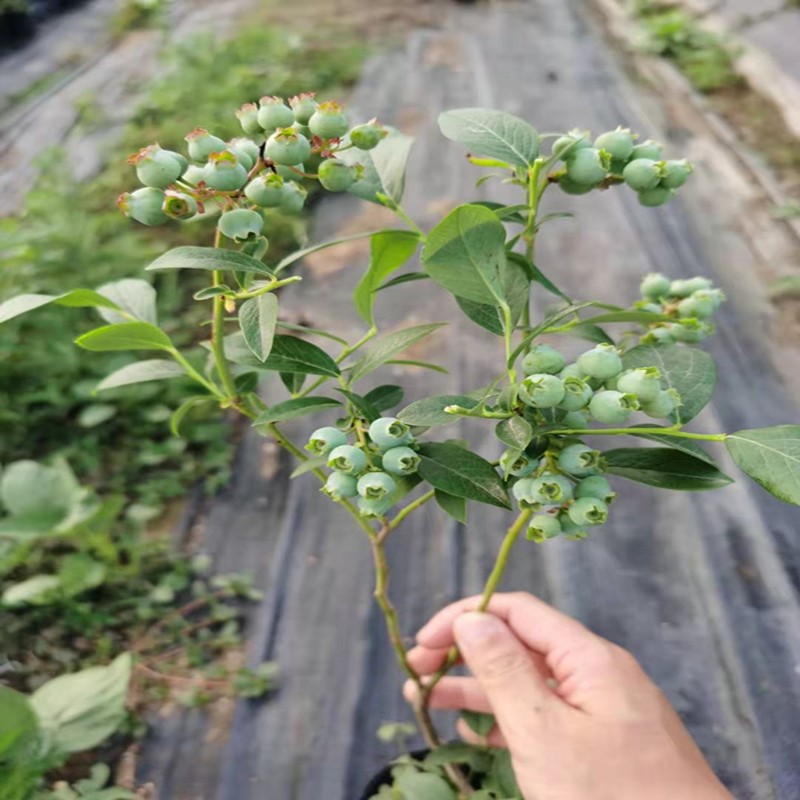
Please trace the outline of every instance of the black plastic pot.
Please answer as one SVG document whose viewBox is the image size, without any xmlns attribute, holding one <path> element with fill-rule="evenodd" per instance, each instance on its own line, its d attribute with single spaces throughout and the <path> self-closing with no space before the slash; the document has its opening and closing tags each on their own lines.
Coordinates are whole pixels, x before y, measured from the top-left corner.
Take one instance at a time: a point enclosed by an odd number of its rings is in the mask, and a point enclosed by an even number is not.
<svg viewBox="0 0 800 800">
<path fill-rule="evenodd" d="M 0 12 L 0 50 L 12 49 L 26 44 L 33 36 L 36 28 L 34 19 L 29 12 L 21 11 Z"/>
<path fill-rule="evenodd" d="M 379 790 L 383 786 L 391 786 L 391 774 L 392 764 L 385 767 L 378 773 L 374 776 L 365 789 L 359 800 L 370 800 Z M 416 760 L 422 760 L 427 756 L 430 751 L 428 748 L 421 750 L 410 752 L 411 757 Z"/>
</svg>

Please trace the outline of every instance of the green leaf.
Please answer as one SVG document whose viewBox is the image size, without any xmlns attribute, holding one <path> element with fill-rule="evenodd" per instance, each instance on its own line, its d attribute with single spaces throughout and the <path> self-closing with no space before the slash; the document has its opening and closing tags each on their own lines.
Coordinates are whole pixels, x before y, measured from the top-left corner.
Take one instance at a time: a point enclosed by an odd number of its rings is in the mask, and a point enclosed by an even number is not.
<svg viewBox="0 0 800 800">
<path fill-rule="evenodd" d="M 495 429 L 495 434 L 497 438 L 509 447 L 515 449 L 522 451 L 527 447 L 533 437 L 533 428 L 527 420 L 520 416 L 515 415 L 507 419 L 502 420 L 498 423 Z"/>
<path fill-rule="evenodd" d="M 120 368 L 103 379 L 94 390 L 98 392 L 129 385 L 151 381 L 168 379 L 185 375 L 185 369 L 176 362 L 164 359 L 152 359 L 132 363 Z"/>
<path fill-rule="evenodd" d="M 706 461 L 711 464 L 716 466 L 712 457 L 700 446 L 693 440 L 685 439 L 658 433 L 663 427 L 653 424 L 642 424 L 634 426 L 638 429 L 644 427 L 652 428 L 652 433 L 648 433 L 632 432 L 631 435 L 658 443 L 677 450 L 681 450 L 691 455 Z"/>
<path fill-rule="evenodd" d="M 485 747 L 468 744 L 464 742 L 452 742 L 441 745 L 427 755 L 424 762 L 425 767 L 435 767 L 450 764 L 463 764 L 468 765 L 471 771 L 481 773 L 487 771 L 490 765 L 490 758 Z"/>
<path fill-rule="evenodd" d="M 462 710 L 460 716 L 472 731 L 479 736 L 484 737 L 488 736 L 495 726 L 496 722 L 494 715 L 488 713 L 478 712 L 467 710 Z"/>
<path fill-rule="evenodd" d="M 394 783 L 394 787 L 402 792 L 404 798 L 408 800 L 458 800 L 455 790 L 451 788 L 445 779 L 432 773 L 416 772 L 409 771 L 400 773 Z"/>
<path fill-rule="evenodd" d="M 260 379 L 258 373 L 254 371 L 240 373 L 234 377 L 234 386 L 237 394 L 241 395 L 245 395 L 255 391 L 258 385 Z"/>
<path fill-rule="evenodd" d="M 130 654 L 124 653 L 106 667 L 92 667 L 73 674 L 59 676 L 43 685 L 31 695 L 30 701 L 38 717 L 52 753 L 69 754 L 94 748 L 114 733 L 125 719 L 125 700 L 131 673 L 132 661 Z"/>
<path fill-rule="evenodd" d="M 218 285 L 214 286 L 209 286 L 197 291 L 193 296 L 193 300 L 200 301 L 211 299 L 218 296 L 232 293 L 231 288 L 225 285 Z"/>
<path fill-rule="evenodd" d="M 529 259 L 521 253 L 510 252 L 507 256 L 509 260 L 521 266 L 525 271 L 529 279 L 537 283 L 553 294 L 559 297 L 568 303 L 572 302 L 571 298 L 560 289 Z"/>
<path fill-rule="evenodd" d="M 347 399 L 356 416 L 363 417 L 366 421 L 371 422 L 377 419 L 381 416 L 379 409 L 369 400 L 366 397 L 342 388 L 337 388 L 337 391 L 341 392 Z"/>
<path fill-rule="evenodd" d="M 638 310 L 622 310 L 593 316 L 585 319 L 585 323 L 598 324 L 632 322 L 637 323 L 648 324 L 662 322 L 675 322 L 674 318 L 667 315 Z"/>
<path fill-rule="evenodd" d="M 395 278 L 389 280 L 379 286 L 372 291 L 376 292 L 381 291 L 388 288 L 410 282 L 430 279 L 426 272 L 411 272 L 409 273 L 405 273 Z"/>
<path fill-rule="evenodd" d="M 139 279 L 124 279 L 109 283 L 98 288 L 97 292 L 111 301 L 123 312 L 135 319 L 155 325 L 157 321 L 156 301 L 157 297 L 155 289 L 146 281 Z M 104 320 L 109 323 L 125 322 L 130 320 L 126 316 L 110 308 L 100 307 L 99 312 Z"/>
<path fill-rule="evenodd" d="M 281 372 L 279 376 L 282 382 L 289 392 L 294 395 L 301 390 L 306 380 L 306 374 L 285 372 Z"/>
<path fill-rule="evenodd" d="M 641 483 L 661 488 L 688 491 L 704 491 L 723 487 L 733 482 L 733 479 L 723 473 L 707 460 L 700 459 L 686 452 L 670 448 L 621 448 L 604 451 L 608 472 Z"/>
<path fill-rule="evenodd" d="M 12 516 L 38 515 L 52 515 L 52 517 L 64 517 L 85 494 L 65 461 L 56 461 L 51 467 L 31 460 L 20 460 L 7 465 L 0 476 L 0 502 Z"/>
<path fill-rule="evenodd" d="M 410 231 L 397 230 L 376 233 L 371 240 L 371 260 L 366 272 L 355 288 L 353 295 L 354 306 L 369 325 L 374 325 L 373 305 L 375 298 L 374 293 L 390 274 L 403 265 L 415 252 L 419 244 L 419 235 Z"/>
<path fill-rule="evenodd" d="M 258 416 L 253 424 L 257 426 L 271 423 L 280 422 L 312 414 L 335 407 L 341 406 L 340 402 L 336 399 L 324 397 L 304 397 L 289 400 L 275 404 Z"/>
<path fill-rule="evenodd" d="M 457 207 L 432 229 L 426 240 L 422 255 L 425 268 L 432 279 L 456 296 L 482 304 L 496 305 L 505 302 L 505 273 L 506 269 L 505 228 L 493 212 L 479 205 L 466 204 Z"/>
<path fill-rule="evenodd" d="M 467 148 L 471 154 L 494 158 L 517 167 L 528 168 L 539 155 L 539 137 L 537 131 L 525 121 L 506 112 L 480 108 L 463 108 L 444 112 L 439 116 L 438 123 L 443 135 Z"/>
<path fill-rule="evenodd" d="M 76 289 L 61 295 L 27 294 L 14 297 L 0 304 L 0 324 L 21 315 L 46 305 L 53 304 L 69 307 L 94 307 L 117 308 L 115 303 L 97 292 L 86 289 Z"/>
<path fill-rule="evenodd" d="M 474 500 L 503 508 L 511 508 L 504 483 L 490 463 L 478 455 L 451 443 L 425 443 L 418 448 L 421 459 L 419 475 L 434 487 L 457 497 Z"/>
<path fill-rule="evenodd" d="M 398 203 L 402 200 L 405 184 L 406 167 L 413 139 L 394 128 L 386 126 L 390 133 L 374 149 L 368 152 L 360 151 L 355 148 L 343 151 L 337 155 L 345 164 L 361 164 L 364 168 L 361 178 L 352 185 L 348 191 L 360 198 L 371 202 L 382 203 L 378 195 L 383 195 Z"/>
<path fill-rule="evenodd" d="M 115 405 L 108 403 L 95 403 L 83 407 L 80 412 L 77 419 L 77 424 L 81 427 L 87 429 L 96 427 L 115 417 L 118 410 Z"/>
<path fill-rule="evenodd" d="M 324 375 L 335 377 L 340 374 L 339 367 L 327 353 L 317 346 L 300 338 L 281 334 L 275 334 L 273 342 L 273 346 L 269 356 L 262 366 L 267 369 L 285 373 L 294 373 Z"/>
<path fill-rule="evenodd" d="M 38 731 L 38 720 L 27 698 L 23 694 L 0 684 L 0 765 L 9 764 L 26 756 L 26 751 L 36 738 Z"/>
<path fill-rule="evenodd" d="M 388 384 L 390 385 L 380 385 L 371 390 L 364 395 L 364 399 L 373 405 L 378 411 L 384 411 L 392 408 L 400 404 L 404 397 L 404 391 L 401 386 Z"/>
<path fill-rule="evenodd" d="M 272 276 L 273 272 L 261 262 L 252 257 L 240 252 L 221 248 L 189 246 L 183 246 L 171 250 L 165 253 L 152 262 L 146 269 L 152 271 L 179 269 L 196 269 L 210 271 L 224 271 L 229 270 Z"/>
<path fill-rule="evenodd" d="M 387 364 L 405 366 L 417 367 L 437 372 L 445 375 L 449 374 L 447 369 L 439 365 L 428 362 L 418 360 L 406 359 L 392 359 L 386 362 Z"/>
<path fill-rule="evenodd" d="M 739 431 L 728 435 L 724 442 L 735 463 L 749 476 L 777 498 L 789 503 L 800 505 L 800 425 L 781 425 L 765 428 Z"/>
<path fill-rule="evenodd" d="M 441 395 L 437 396 L 431 396 L 411 403 L 398 413 L 398 418 L 409 425 L 429 427 L 453 423 L 459 420 L 460 416 L 444 412 L 445 407 L 456 405 L 468 409 L 472 409 L 479 405 L 479 401 L 471 397 L 455 395 Z"/>
<path fill-rule="evenodd" d="M 614 346 L 614 341 L 603 329 L 596 325 L 586 323 L 573 326 L 569 330 L 569 334 L 582 339 L 596 343 L 610 344 Z"/>
<path fill-rule="evenodd" d="M 456 296 L 455 299 L 459 307 L 466 316 L 481 327 L 496 335 L 500 336 L 504 336 L 504 321 L 498 307 L 481 303 L 476 303 L 461 297 Z"/>
<path fill-rule="evenodd" d="M 276 327 L 284 329 L 291 330 L 303 333 L 307 335 L 315 335 L 335 341 L 345 346 L 349 345 L 347 340 L 330 332 L 304 325 L 290 323 L 279 319 Z"/>
<path fill-rule="evenodd" d="M 160 328 L 145 322 L 124 322 L 100 327 L 78 337 L 75 341 L 77 345 L 87 350 L 101 352 L 105 351 L 154 350 L 172 351 L 175 349 L 170 339 Z"/>
<path fill-rule="evenodd" d="M 0 600 L 0 606 L 7 608 L 18 608 L 30 605 L 48 605 L 59 597 L 61 590 L 61 582 L 56 575 L 36 575 L 28 579 L 11 585 L 4 591 Z"/>
<path fill-rule="evenodd" d="M 73 553 L 64 557 L 59 566 L 57 577 L 66 596 L 70 597 L 75 596 L 87 590 L 101 585 L 105 580 L 107 572 L 106 566 L 92 558 L 84 553 Z"/>
<path fill-rule="evenodd" d="M 183 401 L 179 407 L 173 412 L 170 418 L 170 430 L 174 436 L 180 437 L 180 428 L 184 420 L 189 413 L 202 405 L 212 403 L 216 404 L 216 399 L 208 395 L 199 395 L 190 397 Z"/>
<path fill-rule="evenodd" d="M 467 502 L 465 498 L 455 496 L 442 491 L 436 488 L 435 493 L 435 498 L 438 505 L 450 516 L 462 524 L 466 524 L 468 516 Z"/>
<path fill-rule="evenodd" d="M 626 369 L 640 367 L 655 366 L 660 370 L 663 380 L 668 388 L 676 389 L 683 403 L 670 417 L 671 422 L 684 424 L 694 418 L 707 404 L 712 397 L 716 381 L 716 369 L 714 361 L 709 354 L 702 350 L 681 345 L 640 345 L 625 353 L 622 360 Z"/>
<path fill-rule="evenodd" d="M 239 323 L 245 342 L 255 357 L 262 362 L 266 360 L 272 349 L 279 309 L 278 298 L 272 293 L 267 293 L 245 301 L 239 309 Z"/>
<path fill-rule="evenodd" d="M 327 455 L 311 457 L 299 464 L 290 474 L 290 478 L 294 478 L 312 471 L 315 469 L 321 469 L 326 466 L 328 458 Z"/>
<path fill-rule="evenodd" d="M 417 342 L 426 337 L 441 327 L 445 323 L 434 323 L 416 326 L 404 329 L 391 334 L 364 348 L 360 357 L 351 368 L 350 381 L 355 382 L 389 361 L 396 355 L 407 349 Z"/>
<path fill-rule="evenodd" d="M 490 780 L 495 784 L 491 787 L 498 793 L 498 797 L 505 798 L 521 798 L 521 792 L 518 786 L 514 772 L 509 751 L 504 749 L 493 750 L 494 761 L 490 775 Z"/>
</svg>

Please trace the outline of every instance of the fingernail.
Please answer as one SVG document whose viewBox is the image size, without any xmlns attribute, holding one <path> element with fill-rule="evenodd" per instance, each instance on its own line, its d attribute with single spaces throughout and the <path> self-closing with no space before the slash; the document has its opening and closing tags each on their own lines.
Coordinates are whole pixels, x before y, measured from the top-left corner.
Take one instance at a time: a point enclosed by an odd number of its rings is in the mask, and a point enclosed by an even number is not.
<svg viewBox="0 0 800 800">
<path fill-rule="evenodd" d="M 503 633 L 504 627 L 502 621 L 493 615 L 479 612 L 468 612 L 457 618 L 454 624 L 454 633 L 458 643 L 472 644 L 484 641 Z"/>
</svg>

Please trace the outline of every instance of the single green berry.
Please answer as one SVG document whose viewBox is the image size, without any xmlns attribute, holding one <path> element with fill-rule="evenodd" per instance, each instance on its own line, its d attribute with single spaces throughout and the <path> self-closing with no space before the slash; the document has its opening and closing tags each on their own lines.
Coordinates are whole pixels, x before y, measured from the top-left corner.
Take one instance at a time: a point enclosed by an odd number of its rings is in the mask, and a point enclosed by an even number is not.
<svg viewBox="0 0 800 800">
<path fill-rule="evenodd" d="M 566 361 L 562 354 L 548 344 L 537 344 L 529 350 L 522 360 L 522 370 L 526 375 L 530 375 L 539 373 L 556 374 L 560 372 L 565 366 Z"/>
<path fill-rule="evenodd" d="M 388 135 L 388 131 L 374 119 L 367 123 L 354 127 L 350 132 L 349 136 L 351 144 L 358 149 L 366 151 L 374 149 L 380 142 L 384 138 Z"/>
<path fill-rule="evenodd" d="M 162 150 L 162 152 L 170 156 L 176 160 L 180 164 L 181 168 L 181 175 L 183 175 L 190 166 L 190 162 L 183 154 L 176 151 L 170 150 Z"/>
<path fill-rule="evenodd" d="M 529 375 L 521 383 L 519 389 L 520 399 L 527 405 L 537 408 L 551 408 L 556 406 L 564 399 L 565 391 L 564 383 L 559 377 L 545 373 Z"/>
<path fill-rule="evenodd" d="M 192 186 L 198 186 L 201 182 L 204 183 L 206 179 L 206 169 L 205 165 L 200 165 L 190 164 L 182 178 L 184 182 Z"/>
<path fill-rule="evenodd" d="M 398 446 L 407 445 L 413 442 L 413 436 L 410 431 L 409 426 L 394 417 L 381 417 L 370 424 L 368 431 L 371 441 L 375 444 L 382 450 L 386 451 Z"/>
<path fill-rule="evenodd" d="M 588 536 L 588 532 L 585 528 L 585 526 L 577 525 L 570 518 L 566 512 L 559 515 L 559 520 L 561 524 L 563 534 L 566 539 L 576 541 L 586 539 Z"/>
<path fill-rule="evenodd" d="M 661 380 L 661 374 L 657 367 L 644 367 L 625 371 L 617 378 L 615 389 L 623 393 L 636 395 L 637 399 L 642 402 L 654 399 L 662 391 Z"/>
<path fill-rule="evenodd" d="M 575 195 L 577 196 L 586 194 L 592 191 L 594 185 L 575 182 L 566 175 L 562 175 L 558 181 L 558 185 L 561 190 L 570 195 Z"/>
<path fill-rule="evenodd" d="M 295 121 L 302 125 L 307 125 L 317 108 L 317 104 L 314 99 L 315 93 L 302 93 L 288 100 L 291 107 Z"/>
<path fill-rule="evenodd" d="M 235 137 L 229 142 L 229 147 L 246 154 L 251 160 L 254 165 L 260 157 L 260 148 L 258 144 L 250 138 L 244 137 Z"/>
<path fill-rule="evenodd" d="M 585 380 L 575 377 L 567 377 L 563 382 L 565 392 L 564 397 L 557 407 L 567 411 L 577 411 L 585 407 L 589 402 L 592 396 L 592 389 Z"/>
<path fill-rule="evenodd" d="M 631 155 L 631 159 L 639 159 L 643 158 L 658 161 L 662 159 L 663 153 L 663 147 L 660 143 L 649 139 L 643 142 L 635 144 Z"/>
<path fill-rule="evenodd" d="M 661 186 L 670 189 L 676 189 L 685 184 L 693 170 L 693 167 L 686 159 L 678 161 L 673 160 L 664 162 L 664 174 L 661 180 Z"/>
<path fill-rule="evenodd" d="M 540 477 L 532 479 L 531 491 L 533 499 L 532 508 L 560 504 L 572 498 L 573 494 L 572 483 L 565 476 L 552 473 L 544 473 Z"/>
<path fill-rule="evenodd" d="M 655 314 L 664 314 L 664 309 L 662 305 L 658 303 L 640 302 L 636 303 L 636 307 L 644 311 Z"/>
<path fill-rule="evenodd" d="M 363 451 L 353 446 L 345 444 L 335 447 L 328 455 L 328 467 L 337 471 L 352 475 L 358 475 L 365 471 L 368 465 L 367 457 Z"/>
<path fill-rule="evenodd" d="M 674 191 L 662 186 L 657 186 L 653 188 L 643 191 L 638 194 L 638 199 L 640 204 L 646 207 L 657 207 L 665 204 L 671 197 Z"/>
<path fill-rule="evenodd" d="M 512 494 L 522 508 L 529 508 L 533 507 L 534 503 L 538 502 L 534 497 L 534 492 L 533 479 L 529 477 L 525 477 L 515 482 L 512 487 Z"/>
<path fill-rule="evenodd" d="M 669 390 L 661 391 L 654 399 L 641 403 L 641 410 L 648 416 L 655 419 L 665 419 L 671 415 L 675 410 L 677 405 L 675 392 Z"/>
<path fill-rule="evenodd" d="M 382 465 L 384 470 L 389 473 L 402 476 L 412 474 L 416 472 L 421 460 L 419 455 L 413 450 L 406 446 L 398 446 L 387 450 L 383 453 L 382 460 Z"/>
<path fill-rule="evenodd" d="M 258 120 L 258 106 L 254 103 L 246 103 L 241 108 L 234 112 L 244 132 L 249 135 L 257 135 L 261 133 L 261 127 Z"/>
<path fill-rule="evenodd" d="M 363 475 L 358 481 L 357 486 L 359 495 L 365 499 L 376 500 L 380 500 L 390 495 L 395 490 L 397 485 L 394 479 L 390 475 L 385 472 L 371 472 Z"/>
<path fill-rule="evenodd" d="M 580 478 L 596 474 L 604 470 L 604 461 L 600 451 L 594 450 L 583 444 L 577 443 L 569 445 L 562 450 L 558 456 L 557 465 L 559 469 L 575 477 Z"/>
<path fill-rule="evenodd" d="M 652 328 L 642 337 L 641 341 L 644 343 L 651 343 L 668 345 L 676 342 L 675 338 L 672 334 L 667 326 L 657 326 L 659 327 Z"/>
<path fill-rule="evenodd" d="M 606 178 L 610 164 L 610 157 L 608 153 L 594 148 L 585 148 L 575 152 L 566 160 L 566 173 L 568 178 L 575 183 L 587 186 L 595 186 Z"/>
<path fill-rule="evenodd" d="M 573 411 L 566 413 L 562 421 L 564 427 L 574 430 L 583 430 L 588 427 L 590 420 L 587 414 L 581 411 Z"/>
<path fill-rule="evenodd" d="M 688 343 L 698 343 L 714 332 L 714 326 L 707 322 L 689 318 L 676 323 L 673 323 L 668 326 L 669 331 L 676 341 Z"/>
<path fill-rule="evenodd" d="M 318 170 L 318 178 L 322 186 L 329 191 L 336 192 L 347 191 L 356 180 L 358 172 L 356 166 L 347 164 L 336 159 L 327 159 L 320 166 Z"/>
<path fill-rule="evenodd" d="M 190 158 L 197 162 L 205 162 L 212 153 L 217 153 L 223 151 L 226 146 L 225 142 L 221 139 L 211 134 L 207 130 L 200 128 L 196 128 L 184 137 L 188 144 L 188 150 Z"/>
<path fill-rule="evenodd" d="M 152 145 L 144 148 L 130 158 L 127 162 L 136 165 L 137 179 L 146 186 L 163 189 L 173 183 L 181 177 L 185 171 L 185 166 L 169 151 L 165 151 L 157 145 Z"/>
<path fill-rule="evenodd" d="M 358 499 L 358 506 L 360 514 L 367 518 L 382 518 L 391 507 L 392 503 L 389 498 L 385 498 L 377 500 L 360 497 Z"/>
<path fill-rule="evenodd" d="M 162 208 L 165 214 L 172 219 L 183 220 L 189 219 L 195 216 L 198 210 L 198 205 L 196 201 L 192 196 L 179 192 L 167 190 Z"/>
<path fill-rule="evenodd" d="M 589 377 L 580 367 L 577 363 L 573 363 L 564 367 L 557 375 L 563 380 L 569 377 L 577 377 L 585 380 Z"/>
<path fill-rule="evenodd" d="M 295 121 L 295 117 L 293 111 L 278 97 L 265 96 L 261 98 L 257 113 L 257 120 L 260 129 L 270 132 L 292 126 Z"/>
<path fill-rule="evenodd" d="M 587 133 L 576 129 L 571 131 L 567 134 L 556 139 L 552 146 L 552 155 L 557 156 L 563 160 L 569 157 L 579 150 L 591 147 L 591 143 L 587 137 Z"/>
<path fill-rule="evenodd" d="M 302 185 L 292 181 L 284 183 L 284 191 L 280 205 L 280 211 L 287 213 L 298 213 L 303 209 L 308 192 Z"/>
<path fill-rule="evenodd" d="M 652 189 L 658 184 L 661 177 L 661 170 L 655 161 L 648 159 L 640 158 L 629 162 L 625 167 L 622 173 L 623 178 L 626 184 L 635 191 L 640 192 Z"/>
<path fill-rule="evenodd" d="M 527 534 L 527 538 L 532 541 L 538 542 L 542 542 L 548 539 L 555 538 L 562 533 L 562 526 L 557 516 L 550 514 L 538 514 L 532 517 L 528 525 Z"/>
<path fill-rule="evenodd" d="M 143 187 L 131 193 L 123 193 L 117 200 L 118 207 L 123 214 L 147 226 L 154 226 L 162 224 L 168 220 L 168 216 L 164 213 L 163 209 L 165 194 L 162 190 L 152 187 Z"/>
<path fill-rule="evenodd" d="M 652 300 L 657 300 L 670 294 L 671 284 L 670 279 L 660 273 L 648 273 L 642 280 L 640 286 L 641 293 L 644 298 Z"/>
<path fill-rule="evenodd" d="M 257 206 L 265 208 L 272 208 L 280 206 L 286 192 L 283 178 L 275 173 L 267 172 L 256 176 L 245 188 L 245 196 Z"/>
<path fill-rule="evenodd" d="M 236 156 L 237 160 L 248 172 L 254 166 L 255 162 L 250 153 L 243 149 L 229 143 L 226 148 L 226 150 Z"/>
<path fill-rule="evenodd" d="M 698 291 L 706 290 L 712 288 L 713 284 L 711 280 L 699 276 L 688 279 L 679 279 L 672 282 L 670 288 L 670 295 L 674 297 L 687 297 Z"/>
<path fill-rule="evenodd" d="M 291 128 L 278 129 L 267 139 L 265 150 L 266 156 L 276 163 L 288 166 L 295 166 L 303 163 L 311 155 L 311 145 L 306 137 Z"/>
<path fill-rule="evenodd" d="M 526 477 L 532 474 L 539 465 L 539 459 L 528 456 L 526 453 L 519 450 L 510 449 L 503 452 L 500 459 L 500 465 L 505 476 L 511 475 L 517 477 Z"/>
<path fill-rule="evenodd" d="M 568 512 L 569 518 L 578 526 L 586 525 L 594 526 L 603 524 L 607 520 L 608 514 L 608 507 L 602 500 L 595 497 L 583 497 L 578 499 L 569 507 Z"/>
<path fill-rule="evenodd" d="M 335 501 L 339 501 L 345 498 L 355 497 L 358 493 L 358 481 L 354 476 L 339 472 L 332 472 L 328 477 L 323 489 L 324 492 Z"/>
<path fill-rule="evenodd" d="M 218 229 L 224 236 L 237 242 L 242 242 L 260 235 L 265 222 L 259 212 L 247 209 L 239 208 L 223 213 L 218 222 Z"/>
<path fill-rule="evenodd" d="M 604 380 L 612 378 L 621 372 L 623 367 L 622 362 L 617 350 L 613 345 L 605 344 L 599 344 L 592 349 L 582 354 L 577 360 L 577 364 L 584 374 L 599 380 Z"/>
<path fill-rule="evenodd" d="M 594 147 L 599 150 L 604 150 L 609 153 L 612 158 L 617 160 L 626 161 L 631 157 L 634 147 L 634 137 L 629 129 L 624 129 L 620 127 L 613 131 L 607 132 L 600 135 L 594 140 Z"/>
<path fill-rule="evenodd" d="M 306 446 L 306 450 L 317 455 L 326 455 L 336 448 L 347 444 L 347 436 L 340 429 L 330 426 L 317 429 L 312 433 Z"/>
<path fill-rule="evenodd" d="M 209 188 L 219 191 L 235 191 L 241 189 L 247 181 L 248 173 L 247 169 L 243 166 L 232 152 L 226 150 L 210 154 L 204 173 L 205 182 Z"/>
<path fill-rule="evenodd" d="M 306 124 L 307 124 L 313 135 L 325 140 L 342 138 L 349 128 L 349 122 L 347 116 L 343 113 L 341 104 L 333 101 L 320 103 Z"/>
<path fill-rule="evenodd" d="M 631 413 L 639 409 L 639 402 L 634 395 L 612 390 L 605 390 L 595 394 L 590 401 L 589 410 L 594 419 L 605 424 L 619 424 L 626 421 L 630 417 Z"/>
<path fill-rule="evenodd" d="M 586 497 L 590 497 L 602 500 L 605 504 L 610 504 L 616 496 L 616 495 L 607 479 L 599 474 L 581 479 L 576 486 L 574 492 L 575 498 L 580 499 Z"/>
</svg>

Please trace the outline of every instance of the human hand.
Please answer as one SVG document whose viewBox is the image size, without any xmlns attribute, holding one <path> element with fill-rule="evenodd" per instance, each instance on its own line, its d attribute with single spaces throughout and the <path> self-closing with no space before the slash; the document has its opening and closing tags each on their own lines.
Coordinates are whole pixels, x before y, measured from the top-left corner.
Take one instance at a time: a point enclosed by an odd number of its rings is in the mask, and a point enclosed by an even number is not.
<svg viewBox="0 0 800 800">
<path fill-rule="evenodd" d="M 475 612 L 481 597 L 466 598 L 445 608 L 417 633 L 418 645 L 407 654 L 412 667 L 424 676 L 430 676 L 443 664 L 449 648 L 456 644 L 473 677 L 446 676 L 432 689 L 430 707 L 494 713 L 498 725 L 484 741 L 460 721 L 459 732 L 468 741 L 509 748 L 518 784 L 526 800 L 733 800 L 717 779 L 671 705 L 628 652 L 587 630 L 584 626 L 527 593 L 495 594 L 486 613 Z M 417 689 L 410 680 L 403 689 L 407 699 L 413 702 Z"/>
</svg>

